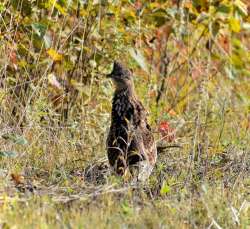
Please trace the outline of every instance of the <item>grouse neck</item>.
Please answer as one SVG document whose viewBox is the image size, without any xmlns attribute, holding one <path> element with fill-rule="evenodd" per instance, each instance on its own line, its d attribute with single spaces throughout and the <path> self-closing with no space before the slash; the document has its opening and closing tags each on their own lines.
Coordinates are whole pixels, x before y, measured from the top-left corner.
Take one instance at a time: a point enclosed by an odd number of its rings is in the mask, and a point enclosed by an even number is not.
<svg viewBox="0 0 250 229">
<path fill-rule="evenodd" d="M 127 87 L 124 87 L 120 88 L 122 87 L 116 88 L 115 93 L 115 95 L 123 93 L 122 94 L 129 96 L 134 96 L 135 94 L 133 86 L 125 86 Z"/>
<path fill-rule="evenodd" d="M 116 89 L 115 90 L 115 94 L 123 93 L 129 95 L 129 96 L 133 96 L 135 93 L 134 89 L 134 85 L 132 81 L 125 83 L 123 83 L 115 82 Z"/>
</svg>

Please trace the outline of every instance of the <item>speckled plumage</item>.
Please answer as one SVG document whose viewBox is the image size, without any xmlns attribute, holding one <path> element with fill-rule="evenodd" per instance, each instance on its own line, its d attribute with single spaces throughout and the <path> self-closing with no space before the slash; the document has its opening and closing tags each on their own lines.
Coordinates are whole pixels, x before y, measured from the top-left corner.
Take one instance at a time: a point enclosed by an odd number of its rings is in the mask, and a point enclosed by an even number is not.
<svg viewBox="0 0 250 229">
<path fill-rule="evenodd" d="M 133 86 L 133 81 L 131 72 L 125 68 L 122 64 L 115 62 L 113 70 L 109 76 L 113 81 L 116 87 L 112 104 L 111 125 L 107 140 L 107 152 L 110 165 L 117 174 L 122 175 L 124 174 L 126 170 L 135 167 L 139 168 L 138 180 L 146 180 L 150 174 L 156 161 L 157 155 L 157 151 L 153 135 L 150 128 L 149 124 L 147 123 L 146 112 L 141 102 L 136 97 Z"/>
</svg>

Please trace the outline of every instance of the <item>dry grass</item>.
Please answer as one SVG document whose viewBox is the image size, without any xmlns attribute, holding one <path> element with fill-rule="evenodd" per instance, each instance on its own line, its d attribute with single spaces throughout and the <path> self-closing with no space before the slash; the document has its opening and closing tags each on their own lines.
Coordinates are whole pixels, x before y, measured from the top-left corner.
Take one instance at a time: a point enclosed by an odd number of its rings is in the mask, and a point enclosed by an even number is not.
<svg viewBox="0 0 250 229">
<path fill-rule="evenodd" d="M 124 3 L 121 12 L 110 4 L 104 5 L 75 6 L 72 0 L 72 9 L 64 9 L 67 13 L 58 13 L 60 9 L 36 7 L 33 16 L 24 16 L 22 10 L 13 10 L 10 1 L 6 0 L 0 6 L 1 19 L 0 34 L 4 39 L 0 41 L 0 207 L 0 228 L 199 228 L 250 228 L 250 155 L 249 92 L 250 78 L 240 73 L 233 80 L 226 77 L 224 68 L 230 62 L 227 58 L 231 54 L 220 42 L 219 37 L 213 37 L 215 44 L 210 50 L 206 47 L 208 30 L 199 24 L 190 25 L 184 17 L 176 17 L 172 25 L 157 27 L 150 23 L 147 15 L 140 18 L 137 14 L 130 13 L 134 8 L 129 4 Z M 143 185 L 132 185 L 126 180 L 111 174 L 108 168 L 105 149 L 105 141 L 110 120 L 111 98 L 113 91 L 111 83 L 103 77 L 110 63 L 117 56 L 133 68 L 135 76 L 136 91 L 149 111 L 149 118 L 159 144 L 168 145 L 167 149 L 159 154 L 158 162 L 148 183 Z M 38 39 L 39 26 L 34 21 L 48 23 L 46 35 L 51 38 L 51 48 L 56 52 L 54 56 L 48 56 L 48 47 Z M 175 132 L 175 138 L 164 141 L 158 130 L 162 121 L 167 121 Z M 248 50 L 247 32 L 237 37 Z M 142 52 L 133 59 L 127 50 L 132 48 L 137 49 Z M 184 24 L 189 36 L 185 37 L 180 29 Z M 104 15 L 105 10 L 109 10 L 116 16 Z M 168 35 L 170 26 L 176 32 Z M 76 12 L 77 6 L 81 7 L 80 16 Z M 230 52 L 235 48 L 229 40 Z M 48 15 L 47 21 L 43 21 L 40 17 Z M 148 72 L 142 70 L 146 62 Z M 57 81 L 50 81 L 53 74 Z M 249 69 L 248 61 L 244 68 Z M 173 7 L 169 1 L 166 5 Z M 123 20 L 127 14 L 128 21 Z"/>
</svg>

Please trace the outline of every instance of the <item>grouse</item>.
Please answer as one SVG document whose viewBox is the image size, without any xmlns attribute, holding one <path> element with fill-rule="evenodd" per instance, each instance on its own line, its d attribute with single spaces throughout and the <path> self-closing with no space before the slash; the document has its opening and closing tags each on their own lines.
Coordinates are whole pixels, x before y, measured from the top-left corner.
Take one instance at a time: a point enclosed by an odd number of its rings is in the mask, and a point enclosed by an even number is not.
<svg viewBox="0 0 250 229">
<path fill-rule="evenodd" d="M 112 73 L 106 77 L 110 77 L 115 85 L 115 90 L 112 103 L 111 124 L 107 139 L 107 153 L 110 166 L 116 174 L 123 176 L 129 170 L 133 176 L 135 170 L 137 173 L 136 178 L 140 181 L 146 181 L 150 175 L 156 162 L 157 156 L 157 149 L 151 129 L 147 121 L 147 113 L 142 104 L 137 98 L 134 89 L 132 74 L 124 65 L 118 62 L 114 62 Z"/>
</svg>

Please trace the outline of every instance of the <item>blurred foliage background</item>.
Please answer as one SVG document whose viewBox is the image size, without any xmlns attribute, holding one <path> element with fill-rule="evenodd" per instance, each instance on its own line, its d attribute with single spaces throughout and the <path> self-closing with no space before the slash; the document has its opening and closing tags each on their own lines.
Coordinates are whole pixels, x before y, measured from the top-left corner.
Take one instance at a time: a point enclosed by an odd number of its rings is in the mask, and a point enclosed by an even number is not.
<svg viewBox="0 0 250 229">
<path fill-rule="evenodd" d="M 164 195 L 170 191 L 170 186 L 180 182 L 182 188 L 173 189 L 177 192 L 188 186 L 188 194 L 192 193 L 193 185 L 200 187 L 199 182 L 215 182 L 235 189 L 236 180 L 231 177 L 241 177 L 240 193 L 245 196 L 247 188 L 243 185 L 249 172 L 249 162 L 250 96 L 250 3 L 246 0 L 157 0 L 153 1 L 133 0 L 2 0 L 0 4 L 0 105 L 0 173 L 3 178 L 3 188 L 0 193 L 8 193 L 5 188 L 12 184 L 17 185 L 19 176 L 35 179 L 40 184 L 66 186 L 73 190 L 69 175 L 73 170 L 82 169 L 90 163 L 105 156 L 105 140 L 110 121 L 111 99 L 113 92 L 112 84 L 104 77 L 111 70 L 114 59 L 122 61 L 133 71 L 137 94 L 149 112 L 149 119 L 159 143 L 172 145 L 176 144 L 182 149 L 164 154 L 160 159 L 156 176 L 152 178 L 152 184 L 158 184 L 157 195 Z M 189 226 L 209 226 L 209 220 L 218 228 L 210 213 L 208 218 L 201 212 L 194 215 L 201 221 L 188 221 Z M 127 203 L 122 202 L 121 209 L 128 215 L 130 210 Z M 238 165 L 227 174 L 226 168 L 234 162 Z M 225 210 L 220 218 L 222 225 L 226 225 L 224 216 Z M 187 225 L 182 218 L 180 226 Z M 201 206 L 198 200 L 197 209 Z M 3 219 L 8 216 L 3 213 Z M 79 180 L 79 187 L 83 188 Z"/>
</svg>

